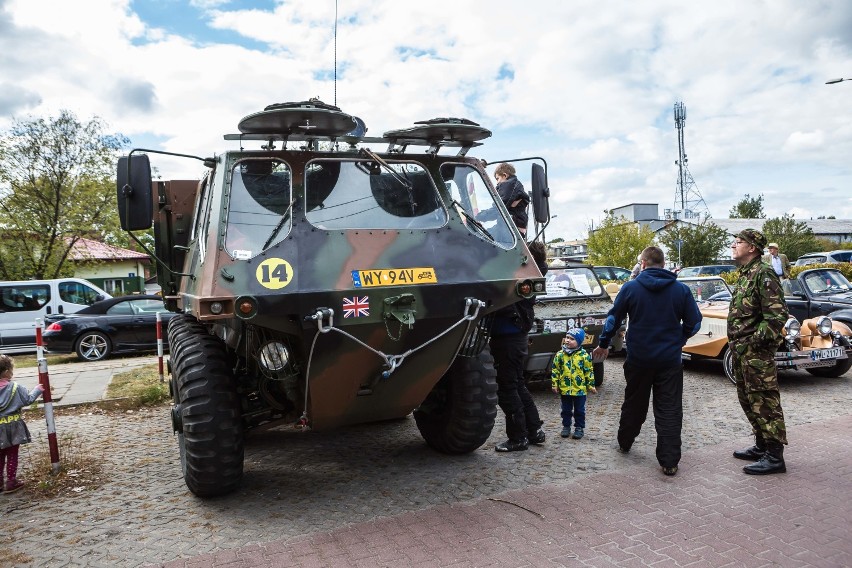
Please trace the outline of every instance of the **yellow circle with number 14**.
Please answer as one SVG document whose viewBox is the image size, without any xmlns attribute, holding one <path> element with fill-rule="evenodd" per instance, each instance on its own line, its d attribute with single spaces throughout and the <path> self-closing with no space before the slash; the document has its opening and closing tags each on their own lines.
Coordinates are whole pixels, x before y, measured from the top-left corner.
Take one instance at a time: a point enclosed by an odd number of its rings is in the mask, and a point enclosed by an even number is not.
<svg viewBox="0 0 852 568">
<path fill-rule="evenodd" d="M 290 264 L 285 260 L 278 258 L 269 258 L 260 263 L 256 271 L 256 277 L 259 283 L 266 288 L 271 289 L 280 289 L 285 287 L 289 284 L 293 277 L 293 270 Z"/>
</svg>

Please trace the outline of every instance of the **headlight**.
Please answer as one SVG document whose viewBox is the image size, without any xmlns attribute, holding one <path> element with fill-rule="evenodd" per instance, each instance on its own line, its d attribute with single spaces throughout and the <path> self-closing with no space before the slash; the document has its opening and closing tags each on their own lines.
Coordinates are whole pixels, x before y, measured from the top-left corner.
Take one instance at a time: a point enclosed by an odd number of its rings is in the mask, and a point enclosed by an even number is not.
<svg viewBox="0 0 852 568">
<path fill-rule="evenodd" d="M 817 331 L 822 337 L 826 337 L 830 335 L 833 326 L 832 321 L 828 316 L 821 316 L 817 321 Z"/>
<path fill-rule="evenodd" d="M 784 331 L 785 335 L 791 338 L 798 338 L 801 334 L 801 325 L 799 321 L 795 318 L 791 317 L 787 321 L 784 326 Z"/>
<path fill-rule="evenodd" d="M 278 371 L 284 368 L 287 364 L 289 360 L 289 353 L 287 348 L 283 343 L 275 341 L 270 341 L 261 348 L 259 357 L 261 365 L 266 369 L 270 371 Z"/>
</svg>

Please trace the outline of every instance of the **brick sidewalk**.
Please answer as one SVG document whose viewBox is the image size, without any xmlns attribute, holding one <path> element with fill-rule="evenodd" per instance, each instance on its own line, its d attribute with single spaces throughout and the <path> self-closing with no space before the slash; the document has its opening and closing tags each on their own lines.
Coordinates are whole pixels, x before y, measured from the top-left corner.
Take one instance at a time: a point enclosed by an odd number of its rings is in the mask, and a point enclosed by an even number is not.
<svg viewBox="0 0 852 568">
<path fill-rule="evenodd" d="M 160 564 L 164 567 L 328 567 L 421 566 L 425 567 L 508 566 L 653 566 L 657 567 L 788 566 L 842 567 L 852 565 L 852 502 L 852 415 L 791 428 L 787 473 L 763 477 L 747 476 L 740 471 L 745 463 L 730 456 L 734 446 L 724 443 L 685 453 L 678 476 L 669 479 L 646 463 L 609 473 L 594 474 L 573 481 L 504 493 L 496 500 L 485 499 L 470 503 L 446 506 L 359 523 L 342 529 Z"/>
</svg>

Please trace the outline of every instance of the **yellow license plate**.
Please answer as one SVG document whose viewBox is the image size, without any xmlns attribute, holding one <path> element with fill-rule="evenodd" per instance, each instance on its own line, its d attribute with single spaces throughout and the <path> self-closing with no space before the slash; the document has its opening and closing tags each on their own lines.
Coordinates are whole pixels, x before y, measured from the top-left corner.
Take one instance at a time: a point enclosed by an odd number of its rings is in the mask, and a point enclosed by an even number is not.
<svg viewBox="0 0 852 568">
<path fill-rule="evenodd" d="M 584 340 L 582 345 L 590 345 L 594 342 L 595 336 L 590 334 L 587 334 Z"/>
<path fill-rule="evenodd" d="M 433 283 L 438 283 L 434 268 L 430 267 L 423 268 L 388 269 L 368 270 L 356 270 L 352 271 L 353 284 L 355 288 L 420 284 Z"/>
</svg>

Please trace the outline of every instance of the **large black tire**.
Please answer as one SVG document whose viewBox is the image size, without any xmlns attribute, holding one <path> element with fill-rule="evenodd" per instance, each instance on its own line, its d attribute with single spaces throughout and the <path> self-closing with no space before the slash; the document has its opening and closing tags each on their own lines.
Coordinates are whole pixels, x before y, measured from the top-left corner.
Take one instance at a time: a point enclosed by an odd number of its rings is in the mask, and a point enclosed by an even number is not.
<svg viewBox="0 0 852 568">
<path fill-rule="evenodd" d="M 418 409 L 413 412 L 419 431 L 429 446 L 441 452 L 449 454 L 462 454 L 472 452 L 484 444 L 491 434 L 497 414 L 497 392 L 496 373 L 490 351 L 487 346 L 477 357 L 458 357 Z"/>
<path fill-rule="evenodd" d="M 835 365 L 831 366 L 811 368 L 806 368 L 805 370 L 812 375 L 821 377 L 834 378 L 840 377 L 852 368 L 852 359 L 848 358 L 836 362 Z"/>
<path fill-rule="evenodd" d="M 604 378 L 604 362 L 593 362 L 593 368 L 595 383 L 596 388 L 602 385 Z"/>
<path fill-rule="evenodd" d="M 99 331 L 87 331 L 82 334 L 76 342 L 75 351 L 78 358 L 84 361 L 99 361 L 108 357 L 111 352 L 111 342 L 108 336 Z"/>
<path fill-rule="evenodd" d="M 200 497 L 218 496 L 232 492 L 239 486 L 243 474 L 244 454 L 244 436 L 240 403 L 237 393 L 236 382 L 229 369 L 227 353 L 219 339 L 209 334 L 204 326 L 188 316 L 178 315 L 170 321 L 168 331 L 171 348 L 172 388 L 174 399 L 173 420 L 178 437 L 182 468 L 185 482 L 190 491 Z"/>
</svg>

